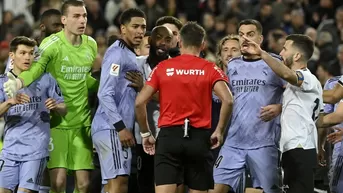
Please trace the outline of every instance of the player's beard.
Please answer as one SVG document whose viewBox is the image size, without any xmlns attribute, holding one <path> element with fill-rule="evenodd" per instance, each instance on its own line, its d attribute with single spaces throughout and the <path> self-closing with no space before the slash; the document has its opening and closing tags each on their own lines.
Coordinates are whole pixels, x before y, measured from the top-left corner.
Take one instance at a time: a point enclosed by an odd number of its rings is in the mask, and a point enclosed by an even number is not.
<svg viewBox="0 0 343 193">
<path fill-rule="evenodd" d="M 293 56 L 290 56 L 284 59 L 284 63 L 287 67 L 291 68 L 291 67 L 293 63 Z"/>
<path fill-rule="evenodd" d="M 150 51 L 148 52 L 153 53 L 154 56 L 159 58 L 163 58 L 163 59 L 168 57 L 168 51 L 164 51 L 166 52 L 162 54 L 158 54 L 157 49 L 159 48 L 155 45 L 150 45 Z M 150 53 L 149 55 L 151 55 Z"/>
</svg>

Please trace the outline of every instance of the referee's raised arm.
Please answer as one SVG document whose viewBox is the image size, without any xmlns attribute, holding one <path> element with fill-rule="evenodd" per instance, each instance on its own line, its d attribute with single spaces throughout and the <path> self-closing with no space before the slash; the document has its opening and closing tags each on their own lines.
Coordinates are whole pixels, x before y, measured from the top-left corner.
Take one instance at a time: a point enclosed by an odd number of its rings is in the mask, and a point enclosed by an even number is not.
<svg viewBox="0 0 343 193">
<path fill-rule="evenodd" d="M 199 57 L 201 50 L 204 48 L 205 30 L 195 22 L 189 22 L 183 26 L 180 32 L 181 39 L 180 44 L 180 49 L 181 55 L 171 59 L 163 61 L 154 68 L 144 87 L 136 98 L 136 117 L 141 129 L 142 143 L 145 151 L 149 154 L 155 154 L 155 175 L 156 193 L 175 192 L 177 184 L 185 184 L 192 190 L 207 192 L 209 189 L 213 189 L 214 184 L 213 179 L 213 160 L 210 148 L 219 146 L 223 140 L 223 134 L 231 114 L 233 101 L 231 93 L 227 85 L 228 79 L 223 72 L 215 64 L 203 59 Z M 160 114 L 158 125 L 161 129 L 156 143 L 150 132 L 146 117 L 146 104 L 157 91 L 159 92 Z M 219 121 L 216 131 L 211 135 L 211 120 L 212 94 L 213 90 L 222 102 Z"/>
</svg>

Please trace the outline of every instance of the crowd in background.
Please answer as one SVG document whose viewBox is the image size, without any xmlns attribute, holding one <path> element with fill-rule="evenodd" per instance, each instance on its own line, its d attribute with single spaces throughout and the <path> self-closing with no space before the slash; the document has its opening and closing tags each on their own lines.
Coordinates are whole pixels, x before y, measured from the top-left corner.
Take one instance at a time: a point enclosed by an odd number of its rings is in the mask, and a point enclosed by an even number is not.
<svg viewBox="0 0 343 193">
<path fill-rule="evenodd" d="M 312 58 L 312 62 L 310 68 L 313 73 L 318 73 L 320 80 L 323 75 L 323 69 L 328 71 L 333 75 L 340 75 L 338 68 L 343 64 L 343 46 L 339 46 L 343 39 L 343 8 L 339 7 L 343 5 L 343 1 L 335 0 L 239 0 L 135 0 L 85 0 L 88 11 L 88 21 L 86 34 L 95 38 L 98 44 L 99 54 L 102 57 L 107 47 L 107 37 L 114 35 L 119 35 L 119 27 L 118 20 L 122 11 L 128 8 L 134 7 L 138 7 L 146 13 L 147 17 L 147 26 L 149 31 L 153 27 L 156 20 L 160 17 L 166 15 L 174 16 L 178 18 L 183 22 L 190 21 L 198 21 L 207 30 L 207 46 L 204 52 L 206 59 L 215 61 L 216 44 L 223 37 L 228 34 L 237 34 L 237 24 L 243 19 L 251 18 L 259 20 L 262 24 L 264 29 L 263 34 L 265 39 L 263 46 L 267 50 L 278 54 L 281 50 L 287 34 L 295 33 L 299 33 L 308 35 L 316 41 L 316 51 Z M 36 38 L 39 36 L 39 18 L 41 13 L 48 9 L 53 8 L 59 9 L 63 1 L 61 0 L 43 0 L 27 1 L 25 6 L 20 13 L 19 10 L 25 0 L 16 1 L 4 0 L 2 7 L 3 11 L 0 32 L 0 64 L 4 64 L 8 57 L 9 42 L 14 36 L 23 35 Z M 324 82 L 327 77 L 320 81 Z M 318 65 L 320 67 L 317 72 Z"/>
<path fill-rule="evenodd" d="M 293 33 L 307 34 L 316 42 L 316 48 L 309 64 L 310 71 L 316 75 L 323 85 L 329 78 L 343 74 L 343 0 L 337 0 L 135 0 L 84 0 L 88 13 L 88 22 L 86 30 L 86 34 L 94 37 L 98 46 L 98 52 L 100 61 L 108 46 L 108 37 L 115 35 L 119 37 L 119 15 L 128 8 L 137 7 L 143 10 L 147 17 L 147 29 L 151 30 L 158 18 L 167 15 L 177 17 L 184 23 L 188 21 L 197 21 L 204 27 L 207 33 L 207 45 L 203 53 L 205 58 L 211 61 L 216 61 L 216 48 L 220 39 L 229 34 L 237 34 L 238 24 L 241 20 L 250 18 L 260 21 L 263 27 L 264 42 L 262 48 L 277 54 L 281 51 L 287 35 Z M 63 0 L 1 0 L 0 5 L 2 11 L 0 27 L 0 73 L 4 71 L 8 57 L 9 43 L 13 37 L 21 35 L 36 38 L 40 36 L 39 23 L 40 15 L 46 10 L 51 8 L 60 9 Z M 324 174 L 318 173 L 318 182 L 326 178 Z"/>
</svg>

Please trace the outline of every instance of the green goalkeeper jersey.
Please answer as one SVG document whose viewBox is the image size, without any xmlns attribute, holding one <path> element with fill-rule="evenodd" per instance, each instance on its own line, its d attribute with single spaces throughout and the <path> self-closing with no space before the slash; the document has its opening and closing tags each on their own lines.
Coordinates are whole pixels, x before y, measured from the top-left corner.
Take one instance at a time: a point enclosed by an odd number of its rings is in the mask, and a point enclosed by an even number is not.
<svg viewBox="0 0 343 193">
<path fill-rule="evenodd" d="M 66 116 L 62 117 L 56 115 L 52 115 L 51 120 L 51 127 L 67 129 L 86 127 L 91 126 L 91 114 L 88 102 L 88 89 L 96 89 L 98 83 L 91 75 L 91 69 L 97 55 L 97 45 L 94 39 L 86 35 L 82 35 L 82 43 L 78 46 L 74 46 L 66 39 L 63 29 L 62 31 L 52 35 L 44 39 L 39 48 L 39 58 L 34 62 L 29 70 L 21 73 L 19 77 L 22 79 L 24 86 L 27 86 L 37 79 L 45 72 L 49 72 L 58 82 L 66 104 L 68 112 Z"/>
</svg>

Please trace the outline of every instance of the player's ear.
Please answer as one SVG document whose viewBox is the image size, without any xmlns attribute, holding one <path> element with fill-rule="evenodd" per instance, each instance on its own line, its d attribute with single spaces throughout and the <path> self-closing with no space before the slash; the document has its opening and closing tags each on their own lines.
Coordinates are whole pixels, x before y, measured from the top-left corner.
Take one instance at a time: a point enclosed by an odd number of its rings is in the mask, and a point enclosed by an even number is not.
<svg viewBox="0 0 343 193">
<path fill-rule="evenodd" d="M 63 25 L 66 25 L 66 20 L 67 20 L 66 16 L 62 15 L 61 17 L 61 21 Z"/>
<path fill-rule="evenodd" d="M 260 46 L 263 42 L 263 35 L 260 35 L 260 39 L 259 44 Z"/>
<path fill-rule="evenodd" d="M 13 52 L 9 52 L 9 56 L 13 61 L 15 53 Z"/>
<path fill-rule="evenodd" d="M 45 32 L 45 28 L 46 29 L 44 24 L 40 24 L 39 26 L 41 31 L 44 32 Z"/>
<path fill-rule="evenodd" d="M 299 61 L 302 57 L 302 54 L 298 52 L 296 52 L 293 56 L 293 60 L 295 61 Z"/>
<path fill-rule="evenodd" d="M 200 47 L 200 50 L 203 51 L 205 49 L 206 45 L 206 41 L 203 41 Z"/>
<path fill-rule="evenodd" d="M 148 36 L 148 44 L 151 45 L 151 40 L 152 42 L 151 37 L 151 36 Z"/>
<path fill-rule="evenodd" d="M 121 32 L 124 36 L 126 33 L 126 29 L 125 25 L 122 25 L 121 23 L 120 28 Z"/>
</svg>

